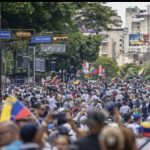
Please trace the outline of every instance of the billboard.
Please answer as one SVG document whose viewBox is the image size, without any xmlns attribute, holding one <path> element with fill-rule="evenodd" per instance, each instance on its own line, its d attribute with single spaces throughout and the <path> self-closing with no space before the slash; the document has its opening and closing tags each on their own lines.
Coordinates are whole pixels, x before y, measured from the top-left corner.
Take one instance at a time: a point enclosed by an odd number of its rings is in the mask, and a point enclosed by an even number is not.
<svg viewBox="0 0 150 150">
<path fill-rule="evenodd" d="M 129 46 L 148 46 L 146 45 L 150 44 L 149 38 L 150 36 L 147 34 L 129 34 Z"/>
<path fill-rule="evenodd" d="M 129 46 L 143 46 L 144 45 L 144 41 L 143 36 L 142 34 L 129 34 Z"/>
</svg>

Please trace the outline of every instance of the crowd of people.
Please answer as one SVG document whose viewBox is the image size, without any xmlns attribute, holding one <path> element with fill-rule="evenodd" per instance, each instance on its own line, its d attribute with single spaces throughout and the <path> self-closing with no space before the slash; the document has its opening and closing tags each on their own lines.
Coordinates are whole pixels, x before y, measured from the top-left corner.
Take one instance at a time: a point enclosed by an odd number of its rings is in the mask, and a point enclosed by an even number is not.
<svg viewBox="0 0 150 150">
<path fill-rule="evenodd" d="M 0 124 L 0 148 L 3 150 L 139 150 L 150 150 L 150 90 L 146 88 L 150 83 L 139 77 L 128 79 L 129 80 L 124 80 L 117 78 L 111 81 L 107 82 L 104 80 L 98 80 L 94 82 L 86 81 L 80 83 L 76 85 L 69 83 L 67 87 L 61 83 L 59 85 L 51 86 L 41 86 L 33 84 L 31 85 L 22 85 L 18 87 L 17 86 L 9 85 L 3 90 L 0 102 L 0 113 L 6 100 L 10 95 L 15 97 L 28 108 L 33 115 L 23 118 L 2 122 Z"/>
</svg>

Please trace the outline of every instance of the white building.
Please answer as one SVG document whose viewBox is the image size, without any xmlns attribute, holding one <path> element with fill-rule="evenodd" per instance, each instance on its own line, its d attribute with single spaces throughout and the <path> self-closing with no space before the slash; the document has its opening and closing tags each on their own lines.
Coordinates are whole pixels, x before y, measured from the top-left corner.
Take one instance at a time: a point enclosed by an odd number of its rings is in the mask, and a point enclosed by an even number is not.
<svg viewBox="0 0 150 150">
<path fill-rule="evenodd" d="M 129 36 L 128 38 L 129 42 L 129 46 L 127 50 L 128 54 L 133 56 L 134 62 L 143 62 L 146 60 L 150 59 L 150 51 L 149 46 L 150 48 L 149 41 L 149 36 L 147 35 L 150 35 L 150 6 L 147 6 L 147 9 L 143 10 L 141 10 L 137 7 L 130 8 L 132 7 L 126 8 L 126 21 L 125 19 L 126 24 L 126 28 L 128 28 L 129 32 Z"/>
<path fill-rule="evenodd" d="M 147 34 L 148 32 L 147 25 L 148 27 L 148 13 L 146 9 L 145 10 L 141 10 L 137 7 L 132 7 L 134 8 L 128 7 L 130 8 L 126 8 L 126 26 L 129 30 L 129 33 L 142 34 Z"/>
<path fill-rule="evenodd" d="M 104 39 L 101 44 L 99 54 L 101 56 L 107 56 L 113 58 L 117 61 L 119 65 L 122 65 L 126 63 L 132 63 L 132 59 L 127 55 L 128 47 L 128 29 L 126 28 L 118 27 L 114 27 L 112 28 L 108 31 L 104 31 L 99 34 L 104 38 Z"/>
</svg>

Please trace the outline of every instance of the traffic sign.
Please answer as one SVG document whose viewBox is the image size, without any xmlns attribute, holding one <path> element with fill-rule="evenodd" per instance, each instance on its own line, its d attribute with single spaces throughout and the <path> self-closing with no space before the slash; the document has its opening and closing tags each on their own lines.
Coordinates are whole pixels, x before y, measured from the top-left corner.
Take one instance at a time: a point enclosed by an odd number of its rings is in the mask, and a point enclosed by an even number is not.
<svg viewBox="0 0 150 150">
<path fill-rule="evenodd" d="M 7 31 L 1 30 L 0 33 L 0 39 L 11 39 L 12 38 L 11 31 Z"/>
<path fill-rule="evenodd" d="M 35 70 L 39 72 L 45 72 L 45 59 L 36 58 L 35 63 L 36 64 L 35 67 L 36 67 Z"/>
<path fill-rule="evenodd" d="M 41 45 L 41 52 L 52 53 L 62 53 L 66 52 L 66 44 L 47 44 L 45 45 Z"/>
<path fill-rule="evenodd" d="M 33 36 L 31 39 L 31 43 L 51 43 L 51 36 Z"/>
</svg>

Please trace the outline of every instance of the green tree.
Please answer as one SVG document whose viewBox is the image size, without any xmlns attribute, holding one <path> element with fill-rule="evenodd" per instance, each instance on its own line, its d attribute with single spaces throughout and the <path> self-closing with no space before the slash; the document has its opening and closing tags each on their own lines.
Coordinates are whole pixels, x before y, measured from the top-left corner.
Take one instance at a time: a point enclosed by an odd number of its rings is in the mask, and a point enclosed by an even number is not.
<svg viewBox="0 0 150 150">
<path fill-rule="evenodd" d="M 150 62 L 147 62 L 143 64 L 142 67 L 144 67 L 144 77 L 146 80 L 150 80 Z"/>
<path fill-rule="evenodd" d="M 86 25 L 86 27 L 89 27 L 96 30 L 96 34 L 103 26 L 103 28 L 108 29 L 108 25 L 116 23 L 117 22 L 112 19 L 112 17 L 117 15 L 115 11 L 110 7 L 106 6 L 102 3 L 92 2 L 93 3 L 85 2 L 33 2 L 1 2 L 2 6 L 2 28 L 32 28 L 36 29 L 37 33 L 40 33 L 42 31 L 54 31 L 60 33 L 64 32 L 66 33 L 69 26 L 69 28 L 70 32 L 75 31 L 82 25 Z M 79 14 L 78 16 L 78 12 L 80 12 Z"/>
<path fill-rule="evenodd" d="M 89 36 L 87 37 L 82 34 L 78 32 L 78 28 L 82 25 L 87 25 L 85 26 L 90 28 L 95 29 L 96 33 L 102 28 L 108 29 L 108 25 L 116 23 L 112 19 L 113 16 L 116 16 L 116 12 L 109 7 L 104 5 L 103 3 L 99 3 L 95 2 L 91 3 L 87 2 L 82 3 L 80 2 L 12 2 L 14 3 L 8 2 L 2 2 L 2 29 L 11 29 L 17 28 L 22 29 L 26 28 L 27 29 L 31 28 L 35 29 L 37 34 L 44 34 L 51 31 L 58 34 L 67 33 L 68 37 L 67 49 L 66 54 L 60 54 L 55 56 L 62 59 L 57 63 L 59 63 L 58 67 L 65 67 L 69 66 L 69 64 L 73 65 L 77 67 L 84 61 L 93 61 L 97 60 L 101 39 L 98 35 L 96 36 Z M 79 10 L 81 12 L 78 18 Z"/>
<path fill-rule="evenodd" d="M 9 52 L 6 52 L 6 63 L 7 61 L 6 69 L 6 73 L 12 73 L 13 63 L 13 56 L 11 51 L 7 51 Z"/>
<path fill-rule="evenodd" d="M 101 37 L 99 36 L 82 36 L 84 35 L 79 32 L 75 32 L 77 33 L 72 33 L 68 36 L 69 38 L 67 48 L 67 53 L 68 55 L 71 59 L 71 63 L 76 66 L 80 65 L 83 61 L 89 61 L 91 62 L 96 60 L 98 56 L 100 41 L 101 43 Z"/>
<path fill-rule="evenodd" d="M 74 66 L 76 69 L 80 67 L 81 64 L 85 61 L 93 62 L 94 61 L 98 58 L 99 46 L 101 41 L 101 37 L 99 36 L 89 36 L 87 37 L 83 35 L 83 34 L 79 32 L 74 32 L 76 33 L 70 33 L 68 36 L 68 42 L 65 44 L 67 44 L 66 53 L 62 54 L 58 54 L 52 55 L 58 58 L 57 66 L 58 70 L 61 68 L 67 68 L 71 66 Z"/>
<path fill-rule="evenodd" d="M 103 28 L 108 30 L 109 29 L 109 25 L 113 24 L 117 24 L 118 23 L 117 20 L 113 19 L 114 16 L 118 16 L 117 15 L 116 11 L 112 9 L 113 8 L 107 6 L 102 3 L 96 2 L 89 2 L 85 4 L 84 7 L 80 8 L 80 11 L 77 13 L 79 14 L 76 18 L 76 23 L 81 27 L 83 25 L 85 25 L 86 28 L 94 29 L 97 34 L 99 34 L 97 33 L 103 29 Z"/>
<path fill-rule="evenodd" d="M 14 3 L 8 2 L 2 2 L 2 28 L 32 28 L 36 29 L 37 33 L 38 33 L 44 30 L 45 31 L 60 31 L 60 32 L 64 31 L 64 30 L 66 23 L 71 27 L 73 27 L 72 16 L 76 14 L 75 13 L 76 8 L 73 2 L 70 4 L 66 2 L 19 2 L 12 2 Z"/>
<path fill-rule="evenodd" d="M 118 69 L 117 62 L 111 58 L 104 56 L 100 56 L 96 61 L 97 64 L 102 65 L 103 68 L 105 68 L 106 75 L 109 77 L 112 77 L 117 75 L 117 72 L 119 68 Z"/>
<path fill-rule="evenodd" d="M 138 74 L 139 69 L 140 71 L 140 66 L 138 66 L 132 63 L 128 64 L 126 64 L 121 67 L 120 68 L 119 73 L 120 77 L 125 79 L 137 76 Z"/>
</svg>

